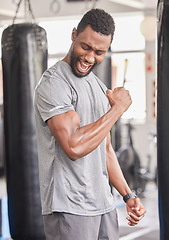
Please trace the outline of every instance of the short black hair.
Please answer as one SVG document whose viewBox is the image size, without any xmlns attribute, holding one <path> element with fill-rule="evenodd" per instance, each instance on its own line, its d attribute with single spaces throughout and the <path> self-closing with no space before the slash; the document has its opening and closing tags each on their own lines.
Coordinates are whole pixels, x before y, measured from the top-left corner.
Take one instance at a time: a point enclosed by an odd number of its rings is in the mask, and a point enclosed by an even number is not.
<svg viewBox="0 0 169 240">
<path fill-rule="evenodd" d="M 110 35 L 111 33 L 111 42 L 112 42 L 114 34 L 115 29 L 115 25 L 114 20 L 110 14 L 106 12 L 102 9 L 92 9 L 85 13 L 85 14 L 80 21 L 77 27 L 77 35 L 85 30 L 88 25 L 90 25 L 92 29 L 93 30 L 100 33 L 104 35 Z"/>
</svg>

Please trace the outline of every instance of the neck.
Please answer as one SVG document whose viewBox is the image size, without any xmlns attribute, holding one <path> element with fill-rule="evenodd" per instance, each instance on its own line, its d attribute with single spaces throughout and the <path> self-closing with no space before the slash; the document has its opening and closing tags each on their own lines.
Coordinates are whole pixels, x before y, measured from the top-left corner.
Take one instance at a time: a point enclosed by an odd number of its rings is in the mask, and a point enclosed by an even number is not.
<svg viewBox="0 0 169 240">
<path fill-rule="evenodd" d="M 70 65 L 71 59 L 70 55 L 71 57 L 71 48 L 68 53 L 67 52 L 66 56 L 61 60 L 64 61 L 68 64 Z"/>
</svg>

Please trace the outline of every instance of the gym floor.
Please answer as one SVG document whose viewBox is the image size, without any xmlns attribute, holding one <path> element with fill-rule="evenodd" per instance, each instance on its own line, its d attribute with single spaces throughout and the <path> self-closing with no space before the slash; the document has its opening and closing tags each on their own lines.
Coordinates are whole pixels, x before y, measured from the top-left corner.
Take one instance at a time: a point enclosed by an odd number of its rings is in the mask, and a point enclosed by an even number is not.
<svg viewBox="0 0 169 240">
<path fill-rule="evenodd" d="M 128 226 L 126 218 L 126 209 L 122 199 L 116 192 L 114 193 L 118 214 L 119 219 L 120 235 L 120 240 L 158 240 L 160 239 L 159 234 L 159 229 L 158 208 L 158 192 L 154 184 L 152 183 L 147 186 L 144 198 L 141 199 L 141 200 L 147 211 L 144 218 L 141 220 L 138 226 L 132 227 Z M 2 223 L 2 236 L 0 236 L 0 240 L 11 240 L 9 230 L 7 212 L 7 204 L 6 189 L 6 185 L 5 178 L 0 178 L 0 199 L 2 199 L 1 203 Z"/>
</svg>

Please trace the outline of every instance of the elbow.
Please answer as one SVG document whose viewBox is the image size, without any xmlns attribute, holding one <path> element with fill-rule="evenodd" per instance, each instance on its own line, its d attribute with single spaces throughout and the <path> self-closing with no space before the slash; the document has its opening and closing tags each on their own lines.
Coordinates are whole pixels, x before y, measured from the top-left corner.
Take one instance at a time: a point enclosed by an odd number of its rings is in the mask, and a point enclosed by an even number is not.
<svg viewBox="0 0 169 240">
<path fill-rule="evenodd" d="M 80 158 L 75 154 L 71 153 L 72 154 L 67 154 L 70 160 L 73 161 L 75 161 Z"/>
<path fill-rule="evenodd" d="M 69 158 L 71 161 L 75 161 L 79 158 L 76 156 L 75 156 L 71 155 L 73 156 L 69 156 Z"/>
<path fill-rule="evenodd" d="M 67 154 L 67 156 L 68 156 L 70 160 L 74 161 L 78 160 L 81 156 L 80 153 L 73 148 L 71 148 Z"/>
</svg>

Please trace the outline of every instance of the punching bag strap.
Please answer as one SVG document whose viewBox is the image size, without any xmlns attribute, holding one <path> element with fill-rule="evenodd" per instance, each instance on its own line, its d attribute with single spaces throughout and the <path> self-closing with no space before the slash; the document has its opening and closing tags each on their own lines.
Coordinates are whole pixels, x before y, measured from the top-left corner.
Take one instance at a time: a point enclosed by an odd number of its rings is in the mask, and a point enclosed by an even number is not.
<svg viewBox="0 0 169 240">
<path fill-rule="evenodd" d="M 29 14 L 34 21 L 35 23 L 36 21 L 31 7 L 30 0 L 24 0 L 25 8 L 25 18 L 26 20 Z M 17 6 L 14 18 L 13 19 L 13 26 L 17 17 L 18 12 L 21 4 L 22 0 L 20 0 L 17 4 Z"/>
</svg>

